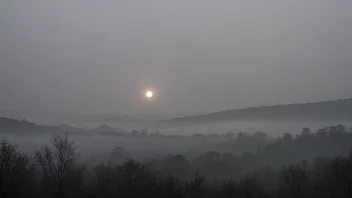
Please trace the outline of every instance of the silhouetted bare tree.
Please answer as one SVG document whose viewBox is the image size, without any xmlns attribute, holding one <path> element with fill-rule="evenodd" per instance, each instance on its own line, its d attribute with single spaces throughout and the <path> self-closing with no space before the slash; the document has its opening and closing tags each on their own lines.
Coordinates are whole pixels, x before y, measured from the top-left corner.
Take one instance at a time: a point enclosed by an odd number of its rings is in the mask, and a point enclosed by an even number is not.
<svg viewBox="0 0 352 198">
<path fill-rule="evenodd" d="M 33 169 L 29 161 L 29 157 L 25 154 L 21 153 L 17 151 L 17 146 L 5 141 L 1 141 L 0 146 L 0 197 L 5 198 L 9 197 L 30 196 L 32 180 Z"/>
<path fill-rule="evenodd" d="M 35 160 L 39 165 L 44 175 L 44 181 L 48 186 L 52 185 L 54 189 L 53 188 L 53 193 L 56 197 L 61 198 L 65 197 L 65 193 L 64 190 L 67 184 L 67 180 L 75 162 L 79 154 L 77 154 L 76 149 L 77 148 L 73 141 L 69 141 L 67 133 L 63 135 L 58 134 L 54 133 L 51 138 L 52 147 L 46 146 L 40 149 L 35 151 Z"/>
<path fill-rule="evenodd" d="M 189 182 L 187 184 L 186 191 L 187 197 L 192 198 L 199 198 L 203 197 L 206 191 L 206 186 L 205 179 L 204 177 L 200 175 L 199 171 L 196 171 L 194 174 L 194 178 Z"/>
<path fill-rule="evenodd" d="M 309 190 L 308 183 L 308 178 L 307 167 L 305 162 L 301 163 L 303 164 L 290 165 L 287 167 L 283 168 L 282 173 L 281 171 L 281 176 L 288 190 L 289 194 L 290 197 L 295 198 L 299 198 L 308 197 L 308 188 Z"/>
</svg>

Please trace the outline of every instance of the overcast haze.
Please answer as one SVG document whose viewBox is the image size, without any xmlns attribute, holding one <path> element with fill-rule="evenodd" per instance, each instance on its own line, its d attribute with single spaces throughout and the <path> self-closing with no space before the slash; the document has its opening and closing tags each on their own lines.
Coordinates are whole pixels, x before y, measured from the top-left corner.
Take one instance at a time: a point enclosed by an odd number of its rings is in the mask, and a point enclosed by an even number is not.
<svg viewBox="0 0 352 198">
<path fill-rule="evenodd" d="M 352 97 L 352 1 L 348 0 L 175 0 L 99 0 L 64 0 L 56 1 L 34 0 L 0 0 L 0 110 L 21 110 L 69 113 L 131 113 L 136 114 L 180 113 L 184 114 L 215 111 L 253 106 L 299 102 L 318 101 Z M 157 90 L 158 98 L 152 102 L 144 102 L 139 91 L 149 87 Z"/>
</svg>

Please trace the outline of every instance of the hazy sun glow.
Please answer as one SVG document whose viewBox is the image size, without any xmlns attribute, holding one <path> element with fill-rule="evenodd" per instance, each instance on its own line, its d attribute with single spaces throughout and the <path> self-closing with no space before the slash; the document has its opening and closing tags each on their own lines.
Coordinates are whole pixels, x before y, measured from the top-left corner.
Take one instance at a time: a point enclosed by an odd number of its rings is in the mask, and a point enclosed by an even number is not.
<svg viewBox="0 0 352 198">
<path fill-rule="evenodd" d="M 153 92 L 149 90 L 150 91 L 146 91 L 145 96 L 148 98 L 152 98 L 154 94 Z"/>
</svg>

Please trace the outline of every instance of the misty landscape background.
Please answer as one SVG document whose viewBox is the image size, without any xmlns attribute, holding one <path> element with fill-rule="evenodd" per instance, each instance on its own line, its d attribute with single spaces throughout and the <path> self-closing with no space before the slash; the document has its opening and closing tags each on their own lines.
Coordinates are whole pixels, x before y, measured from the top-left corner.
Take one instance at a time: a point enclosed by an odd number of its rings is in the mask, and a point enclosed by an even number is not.
<svg viewBox="0 0 352 198">
<path fill-rule="evenodd" d="M 106 198 L 168 197 L 173 198 L 316 198 L 326 197 L 352 198 L 352 38 L 352 1 L 336 0 L 215 0 L 152 0 L 144 1 L 122 0 L 102 0 L 18 1 L 0 1 L 0 198 L 77 198 L 81 197 Z"/>
<path fill-rule="evenodd" d="M 255 151 L 258 145 L 251 145 L 236 149 L 224 142 L 229 142 L 229 134 L 235 137 L 242 133 L 253 135 L 257 133 L 264 133 L 267 137 L 268 142 L 273 141 L 277 138 L 282 138 L 285 134 L 300 135 L 303 127 L 308 127 L 312 131 L 317 131 L 323 128 L 338 125 L 342 125 L 349 131 L 352 127 L 351 117 L 352 99 L 338 100 L 314 103 L 282 105 L 277 106 L 257 107 L 206 114 L 174 118 L 165 116 L 161 117 L 154 117 L 123 115 L 55 115 L 45 115 L 45 117 L 31 117 L 38 123 L 3 118 L 2 138 L 13 142 L 20 143 L 20 150 L 29 151 L 46 144 L 52 133 L 68 133 L 78 146 L 80 151 L 87 156 L 104 156 L 100 160 L 109 160 L 109 154 L 115 147 L 122 147 L 129 156 L 135 159 L 144 160 L 154 158 L 161 158 L 171 154 L 182 154 L 192 157 L 207 151 L 216 150 L 220 152 L 228 152 L 240 154 L 245 151 Z M 88 163 L 96 163 L 91 158 Z M 47 122 L 43 122 L 46 118 Z"/>
</svg>

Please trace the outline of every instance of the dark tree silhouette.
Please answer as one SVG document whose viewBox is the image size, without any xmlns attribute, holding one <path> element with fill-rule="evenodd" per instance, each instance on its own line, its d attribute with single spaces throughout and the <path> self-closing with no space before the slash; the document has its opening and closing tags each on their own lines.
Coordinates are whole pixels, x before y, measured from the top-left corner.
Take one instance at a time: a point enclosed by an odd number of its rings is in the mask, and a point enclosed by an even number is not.
<svg viewBox="0 0 352 198">
<path fill-rule="evenodd" d="M 26 196 L 30 196 L 32 184 L 32 180 L 33 168 L 29 162 L 29 157 L 25 154 L 21 153 L 17 151 L 17 146 L 5 141 L 1 141 L 0 146 L 0 197 L 4 198 L 11 197 Z"/>
<path fill-rule="evenodd" d="M 72 173 L 74 168 L 74 164 L 79 154 L 77 154 L 76 149 L 77 148 L 73 141 L 69 141 L 67 133 L 63 135 L 57 134 L 54 133 L 51 138 L 52 147 L 46 146 L 42 148 L 35 151 L 35 160 L 39 165 L 44 176 L 43 180 L 47 185 L 52 186 L 54 195 L 59 198 L 65 197 L 65 190 L 68 186 L 68 180 L 72 178 Z"/>
</svg>

